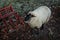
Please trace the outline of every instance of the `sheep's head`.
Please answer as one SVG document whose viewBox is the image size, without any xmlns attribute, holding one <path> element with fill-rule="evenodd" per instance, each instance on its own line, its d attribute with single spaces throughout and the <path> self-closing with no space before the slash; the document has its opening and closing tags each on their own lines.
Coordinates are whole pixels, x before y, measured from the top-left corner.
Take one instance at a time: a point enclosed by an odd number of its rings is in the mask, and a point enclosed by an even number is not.
<svg viewBox="0 0 60 40">
<path fill-rule="evenodd" d="M 30 12 L 26 15 L 25 20 L 25 21 L 29 21 L 29 20 L 34 17 L 36 16 L 32 13 Z"/>
<path fill-rule="evenodd" d="M 32 12 L 34 11 L 30 11 L 26 16 L 25 19 L 25 23 L 27 23 L 33 28 L 35 27 L 33 26 L 34 24 L 33 20 L 34 21 L 36 21 L 38 18 L 36 14 L 34 13 Z"/>
</svg>

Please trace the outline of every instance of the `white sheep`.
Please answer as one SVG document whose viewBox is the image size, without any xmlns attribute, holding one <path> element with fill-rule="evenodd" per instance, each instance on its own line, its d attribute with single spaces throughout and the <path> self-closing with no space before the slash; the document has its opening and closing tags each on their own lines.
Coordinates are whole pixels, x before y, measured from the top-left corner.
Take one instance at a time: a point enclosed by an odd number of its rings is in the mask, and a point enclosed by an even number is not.
<svg viewBox="0 0 60 40">
<path fill-rule="evenodd" d="M 48 22 L 51 15 L 51 12 L 50 8 L 49 8 L 46 6 L 40 6 L 39 8 L 35 9 L 35 10 L 28 13 L 29 16 L 29 14 L 34 16 L 36 17 L 31 17 L 29 21 L 28 22 L 29 25 L 31 25 L 31 28 L 38 27 L 36 28 L 40 28 L 42 25 L 43 24 Z"/>
</svg>

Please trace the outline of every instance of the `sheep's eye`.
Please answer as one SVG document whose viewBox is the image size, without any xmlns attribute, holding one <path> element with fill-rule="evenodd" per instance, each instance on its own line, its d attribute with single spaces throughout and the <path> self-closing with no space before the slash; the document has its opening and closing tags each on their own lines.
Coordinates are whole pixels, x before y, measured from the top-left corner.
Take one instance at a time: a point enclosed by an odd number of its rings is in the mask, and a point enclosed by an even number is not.
<svg viewBox="0 0 60 40">
<path fill-rule="evenodd" d="M 33 15 L 31 15 L 31 17 L 36 17 Z"/>
</svg>

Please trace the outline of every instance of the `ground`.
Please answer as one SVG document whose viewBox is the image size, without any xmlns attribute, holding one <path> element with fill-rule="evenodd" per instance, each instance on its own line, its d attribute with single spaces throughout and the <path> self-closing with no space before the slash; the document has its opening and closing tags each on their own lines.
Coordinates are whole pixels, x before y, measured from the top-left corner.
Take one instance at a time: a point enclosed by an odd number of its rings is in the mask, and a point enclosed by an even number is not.
<svg viewBox="0 0 60 40">
<path fill-rule="evenodd" d="M 48 23 L 44 24 L 43 26 L 45 27 L 42 30 L 35 28 L 33 30 L 31 27 L 30 29 L 27 29 L 27 31 L 23 31 L 21 29 L 17 31 L 14 31 L 13 33 L 9 33 L 9 35 L 8 35 L 8 39 L 2 39 L 4 37 L 2 36 L 2 38 L 0 37 L 0 40 L 60 40 L 60 12 L 58 12 L 58 10 L 56 10 L 57 12 L 54 11 L 54 8 L 52 8 L 52 14 L 50 19 Z M 46 6 L 51 7 L 52 5 L 56 7 L 60 6 L 59 4 L 60 1 L 59 0 L 57 1 L 57 0 L 47 0 L 45 1 L 45 0 L 0 0 L 0 8 L 3 8 L 4 6 L 8 6 L 9 5 L 12 4 L 13 7 L 16 12 L 18 12 L 20 15 L 23 16 L 23 18 L 25 13 L 28 13 L 28 11 L 31 11 L 39 7 L 39 6 L 41 6 L 41 5 L 46 5 Z M 0 33 L 2 33 L 0 32 Z M 59 9 L 60 10 L 60 9 Z M 6 38 L 7 38 L 7 37 Z"/>
</svg>

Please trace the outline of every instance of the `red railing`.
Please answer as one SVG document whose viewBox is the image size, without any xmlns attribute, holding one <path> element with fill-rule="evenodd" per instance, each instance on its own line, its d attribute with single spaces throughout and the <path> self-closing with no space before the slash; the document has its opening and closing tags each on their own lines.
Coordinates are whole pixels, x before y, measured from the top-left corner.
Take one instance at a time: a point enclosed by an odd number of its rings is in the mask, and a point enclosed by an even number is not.
<svg viewBox="0 0 60 40">
<path fill-rule="evenodd" d="M 1 10 L 0 8 L 0 29 L 2 30 L 3 29 L 3 32 L 6 33 L 10 30 L 18 29 L 21 25 L 23 28 L 24 26 L 24 21 L 22 17 L 18 15 L 18 13 L 14 11 L 13 7 L 10 5 L 10 6 L 2 8 Z M 18 26 L 19 24 L 20 26 Z M 2 27 L 3 27 L 4 28 L 2 28 Z"/>
</svg>

